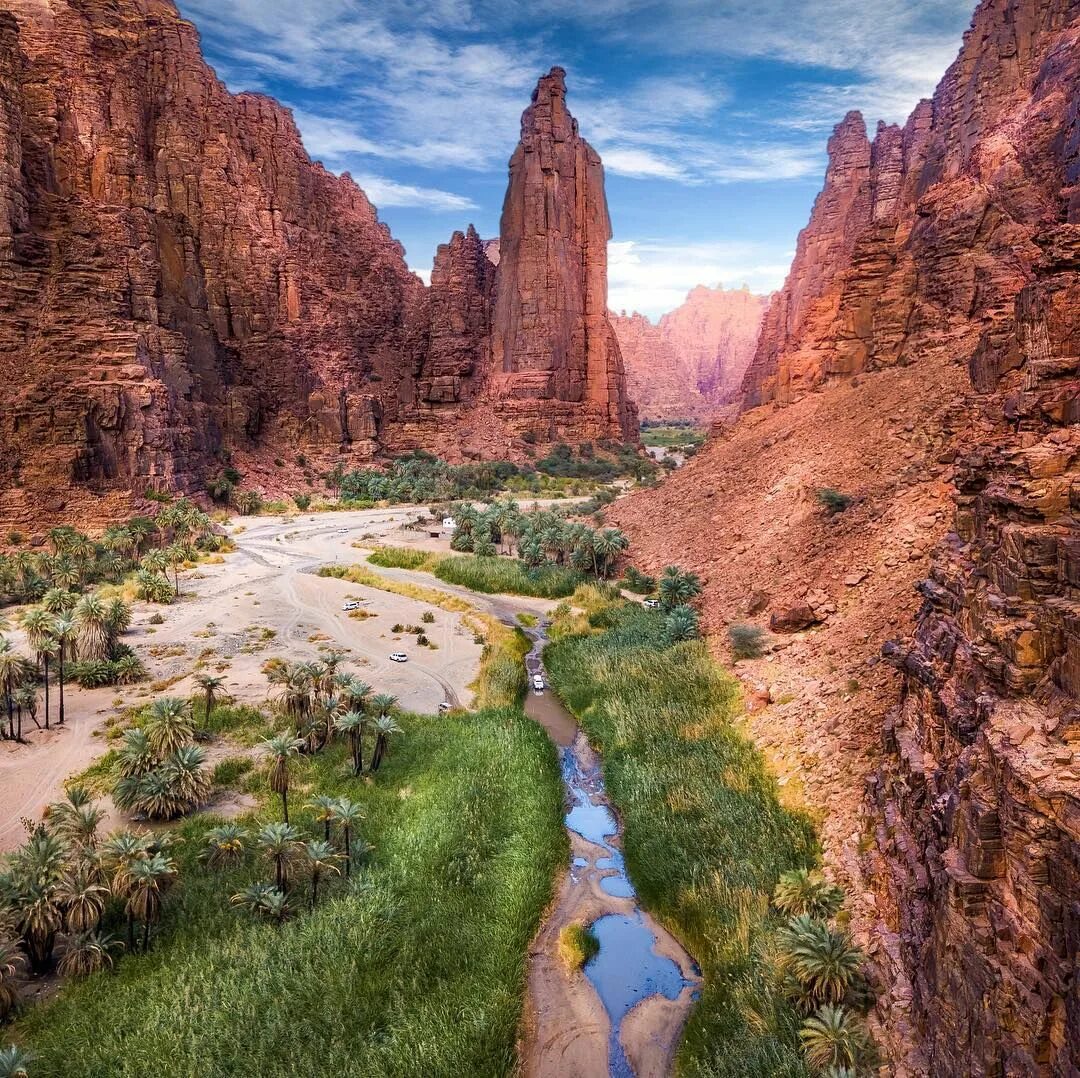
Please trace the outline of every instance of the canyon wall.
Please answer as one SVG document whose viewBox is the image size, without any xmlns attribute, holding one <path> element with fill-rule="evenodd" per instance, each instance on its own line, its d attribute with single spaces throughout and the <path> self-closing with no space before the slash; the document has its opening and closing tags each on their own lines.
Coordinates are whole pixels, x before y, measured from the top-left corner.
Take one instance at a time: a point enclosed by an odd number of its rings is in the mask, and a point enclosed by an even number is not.
<svg viewBox="0 0 1080 1078">
<path fill-rule="evenodd" d="M 457 234 L 438 253 L 429 289 L 409 270 L 400 247 L 359 187 L 308 159 L 290 112 L 260 94 L 230 94 L 202 60 L 196 30 L 165 0 L 2 0 L 0 33 L 0 516 L 18 520 L 41 510 L 35 494 L 67 492 L 72 505 L 95 493 L 157 487 L 196 492 L 228 458 L 272 482 L 271 458 L 351 463 L 416 445 L 454 455 L 520 456 L 526 431 L 537 440 L 634 437 L 636 421 L 625 390 L 619 353 L 605 315 L 607 218 L 602 167 L 565 109 L 561 75 L 543 78 L 512 163 L 502 246 L 516 253 L 499 289 L 496 268 L 473 230 Z M 572 308 L 523 320 L 535 283 L 557 279 Z M 492 378 L 497 341 L 500 380 Z"/>
<path fill-rule="evenodd" d="M 1080 717 L 1080 572 L 1080 61 L 1080 4 L 1075 0 L 984 0 L 933 100 L 920 103 L 904 126 L 880 126 L 871 141 L 858 114 L 846 116 L 831 138 L 829 171 L 782 291 L 774 297 L 743 386 L 748 411 L 733 429 L 718 426 L 705 450 L 664 484 L 609 514 L 628 529 L 641 564 L 656 569 L 671 548 L 706 576 L 705 620 L 718 653 L 727 655 L 720 630 L 736 621 L 771 622 L 778 630 L 768 659 L 739 663 L 752 711 L 747 722 L 790 788 L 821 811 L 828 867 L 849 886 L 856 933 L 870 952 L 878 996 L 879 1039 L 893 1075 L 1075 1076 L 1080 1058 Z M 823 486 L 850 494 L 851 508 L 829 517 L 814 497 Z"/>
<path fill-rule="evenodd" d="M 751 293 L 747 288 L 728 290 L 699 286 L 691 290 L 683 304 L 662 316 L 656 325 L 638 312 L 611 317 L 623 356 L 629 394 L 638 407 L 641 417 L 649 420 L 694 419 L 707 422 L 719 413 L 732 410 L 745 372 L 753 355 L 769 298 Z"/>
</svg>

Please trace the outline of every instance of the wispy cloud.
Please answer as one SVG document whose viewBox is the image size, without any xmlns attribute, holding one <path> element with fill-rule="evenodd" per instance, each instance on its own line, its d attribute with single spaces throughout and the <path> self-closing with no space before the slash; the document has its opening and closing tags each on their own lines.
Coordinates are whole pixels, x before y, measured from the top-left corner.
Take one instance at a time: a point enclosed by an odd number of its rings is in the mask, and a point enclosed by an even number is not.
<svg viewBox="0 0 1080 1078">
<path fill-rule="evenodd" d="M 368 174 L 362 174 L 352 177 L 376 206 L 391 207 L 414 207 L 443 211 L 476 209 L 476 204 L 470 198 L 435 188 L 425 187 L 402 183 L 380 176 Z"/>
</svg>

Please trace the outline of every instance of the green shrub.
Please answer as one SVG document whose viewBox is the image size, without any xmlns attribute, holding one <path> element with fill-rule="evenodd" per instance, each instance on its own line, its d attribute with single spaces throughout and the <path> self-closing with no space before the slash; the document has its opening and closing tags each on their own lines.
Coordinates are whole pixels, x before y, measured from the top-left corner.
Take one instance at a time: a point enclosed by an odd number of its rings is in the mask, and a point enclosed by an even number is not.
<svg viewBox="0 0 1080 1078">
<path fill-rule="evenodd" d="M 421 616 L 421 621 L 426 624 L 434 623 L 435 619 L 435 614 L 431 611 L 425 611 Z"/>
<path fill-rule="evenodd" d="M 728 630 L 728 635 L 733 657 L 737 660 L 742 659 L 752 659 L 761 657 L 764 652 L 765 631 L 760 627 L 753 624 L 732 624 Z"/>
<path fill-rule="evenodd" d="M 306 493 L 293 494 L 293 500 L 298 510 L 304 512 L 308 510 L 311 505 L 312 499 L 310 495 Z"/>
<path fill-rule="evenodd" d="M 841 513 L 849 507 L 853 501 L 852 497 L 833 488 L 819 488 L 816 492 L 816 499 L 826 510 L 829 515 L 835 515 Z"/>
<path fill-rule="evenodd" d="M 381 546 L 375 548 L 369 555 L 367 560 L 372 564 L 386 568 L 398 568 L 415 571 L 424 569 L 432 558 L 430 552 L 403 547 Z"/>
<path fill-rule="evenodd" d="M 558 950 L 560 957 L 569 970 L 581 969 L 587 962 L 599 952 L 600 944 L 595 934 L 581 922 L 575 921 L 565 926 L 559 931 Z"/>
<path fill-rule="evenodd" d="M 228 757 L 215 764 L 212 779 L 214 786 L 225 787 L 234 786 L 241 777 L 251 771 L 254 765 L 252 760 L 246 757 Z"/>
</svg>

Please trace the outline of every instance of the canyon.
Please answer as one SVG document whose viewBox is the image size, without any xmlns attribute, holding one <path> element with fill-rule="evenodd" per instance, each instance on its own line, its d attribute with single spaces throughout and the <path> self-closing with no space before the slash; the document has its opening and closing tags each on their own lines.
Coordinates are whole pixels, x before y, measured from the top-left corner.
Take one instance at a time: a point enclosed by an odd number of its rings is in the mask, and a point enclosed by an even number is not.
<svg viewBox="0 0 1080 1078">
<path fill-rule="evenodd" d="M 655 325 L 640 312 L 613 314 L 612 321 L 623 357 L 629 394 L 644 420 L 694 419 L 705 423 L 720 414 L 737 414 L 743 377 L 753 357 L 769 297 L 754 294 L 745 287 L 728 290 L 698 286 L 690 291 L 683 305 L 663 315 Z"/>
<path fill-rule="evenodd" d="M 51 4 L 13 0 L 0 15 L 0 364 L 0 515 L 16 523 L 80 511 L 103 517 L 146 488 L 200 493 L 214 473 L 230 463 L 266 491 L 297 481 L 296 456 L 329 468 L 423 447 L 453 459 L 523 456 L 525 443 L 636 437 L 636 416 L 627 395 L 621 356 L 606 314 L 606 246 L 610 230 L 600 161 L 566 108 L 563 70 L 543 76 L 523 117 L 502 217 L 500 267 L 471 226 L 438 249 L 429 289 L 407 267 L 402 249 L 349 175 L 336 176 L 308 158 L 290 112 L 263 95 L 229 93 L 202 59 L 196 29 L 169 4 L 150 0 Z"/>
<path fill-rule="evenodd" d="M 880 125 L 872 142 L 858 112 L 844 117 L 829 142 L 829 169 L 784 286 L 771 303 L 742 387 L 746 412 L 734 427 L 719 424 L 708 447 L 659 492 L 639 495 L 613 512 L 649 568 L 664 565 L 673 549 L 707 576 L 706 617 L 718 653 L 721 630 L 739 622 L 769 621 L 777 633 L 771 655 L 739 664 L 752 708 L 747 722 L 798 799 L 822 813 L 827 863 L 858 894 L 854 923 L 877 968 L 881 1041 L 897 1075 L 1071 1075 L 1080 1056 L 1080 986 L 1075 978 L 1080 929 L 1080 765 L 1076 753 L 1076 573 L 1078 456 L 1080 211 L 1080 5 L 1068 0 L 984 0 L 933 99 L 919 103 L 903 127 Z M 848 494 L 851 506 L 831 515 L 815 495 L 825 487 Z"/>
</svg>

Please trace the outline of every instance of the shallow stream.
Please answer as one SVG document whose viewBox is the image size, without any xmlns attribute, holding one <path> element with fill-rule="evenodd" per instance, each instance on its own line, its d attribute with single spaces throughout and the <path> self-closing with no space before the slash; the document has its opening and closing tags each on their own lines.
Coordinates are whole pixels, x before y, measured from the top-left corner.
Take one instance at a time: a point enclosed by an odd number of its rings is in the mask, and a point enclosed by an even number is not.
<svg viewBox="0 0 1080 1078">
<path fill-rule="evenodd" d="M 600 945 L 598 953 L 586 963 L 583 972 L 599 998 L 610 1023 L 607 1051 L 607 1073 L 613 1078 L 653 1078 L 633 1069 L 622 1036 L 624 1019 L 639 1004 L 653 997 L 696 999 L 697 972 L 687 957 L 688 971 L 668 955 L 685 953 L 639 906 L 622 857 L 620 822 L 606 795 L 601 767 L 575 720 L 548 685 L 540 695 L 530 689 L 525 712 L 545 726 L 558 748 L 566 797 L 565 826 L 585 843 L 572 843 L 576 854 L 570 866 L 570 888 L 585 886 L 590 876 L 599 887 L 591 928 Z M 526 659 L 530 682 L 537 673 L 548 681 L 542 665 L 542 651 L 547 642 L 543 627 L 527 631 L 534 644 Z M 658 935 L 666 937 L 661 948 Z M 573 901 L 560 907 L 574 908 Z"/>
</svg>

